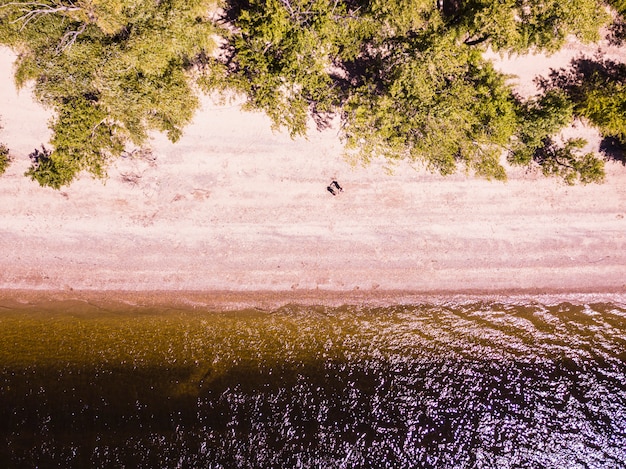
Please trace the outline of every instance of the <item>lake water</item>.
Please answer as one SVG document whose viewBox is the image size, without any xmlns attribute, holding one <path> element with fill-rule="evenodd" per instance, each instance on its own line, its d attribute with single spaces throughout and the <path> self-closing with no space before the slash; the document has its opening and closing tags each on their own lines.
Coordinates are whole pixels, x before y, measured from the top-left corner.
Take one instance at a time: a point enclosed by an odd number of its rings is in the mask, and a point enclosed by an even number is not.
<svg viewBox="0 0 626 469">
<path fill-rule="evenodd" d="M 305 467 L 338 468 L 626 468 L 626 305 L 601 303 L 519 304 L 472 302 L 375 308 L 288 306 L 272 311 L 219 312 L 151 307 L 97 308 L 86 303 L 41 304 L 22 308 L 0 307 L 0 442 L 0 467 L 290 468 Z"/>
</svg>

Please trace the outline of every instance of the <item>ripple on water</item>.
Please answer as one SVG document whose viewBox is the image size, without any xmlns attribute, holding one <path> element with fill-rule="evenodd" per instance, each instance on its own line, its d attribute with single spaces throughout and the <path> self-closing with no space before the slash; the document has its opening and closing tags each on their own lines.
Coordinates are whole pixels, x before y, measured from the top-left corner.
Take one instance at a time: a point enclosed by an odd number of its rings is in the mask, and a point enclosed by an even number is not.
<svg viewBox="0 0 626 469">
<path fill-rule="evenodd" d="M 0 317 L 0 435 L 7 443 L 0 453 L 4 466 L 127 467 L 478 467 L 626 468 L 626 309 L 613 304 L 552 304 L 467 303 L 374 308 L 351 307 L 335 308 L 289 306 L 269 313 L 257 312 L 217 313 L 184 311 L 81 314 L 68 310 L 25 315 L 3 311 Z"/>
</svg>

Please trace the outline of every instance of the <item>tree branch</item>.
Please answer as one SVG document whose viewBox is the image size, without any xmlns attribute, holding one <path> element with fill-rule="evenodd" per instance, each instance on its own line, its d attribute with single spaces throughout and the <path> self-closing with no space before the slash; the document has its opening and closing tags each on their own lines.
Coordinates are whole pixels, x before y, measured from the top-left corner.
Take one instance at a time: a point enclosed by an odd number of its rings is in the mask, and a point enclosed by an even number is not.
<svg viewBox="0 0 626 469">
<path fill-rule="evenodd" d="M 464 44 L 468 46 L 473 46 L 487 41 L 490 37 L 490 36 L 491 35 L 487 34 L 484 36 L 476 39 L 472 39 L 468 38 L 464 41 Z"/>
<path fill-rule="evenodd" d="M 294 15 L 294 11 L 289 0 L 279 0 L 288 11 L 290 15 L 291 16 L 293 17 Z"/>
<path fill-rule="evenodd" d="M 554 154 L 554 161 L 559 165 L 573 170 L 576 171 L 576 168 L 569 164 L 563 162 L 559 160 L 559 156 L 556 154 Z"/>
<path fill-rule="evenodd" d="M 71 47 L 75 42 L 80 34 L 84 32 L 87 26 L 87 23 L 82 23 L 78 30 L 70 31 L 66 32 L 62 37 L 56 49 L 59 53 L 64 51 Z"/>
<path fill-rule="evenodd" d="M 27 26 L 27 24 L 43 15 L 64 12 L 64 13 L 83 10 L 81 9 L 83 8 L 75 6 L 73 2 L 70 2 L 70 5 L 50 5 L 45 3 L 33 2 L 11 2 L 0 6 L 3 7 L 15 6 L 20 7 L 20 11 L 24 12 L 24 14 L 13 21 L 13 23 L 22 22 L 22 29 Z"/>
</svg>

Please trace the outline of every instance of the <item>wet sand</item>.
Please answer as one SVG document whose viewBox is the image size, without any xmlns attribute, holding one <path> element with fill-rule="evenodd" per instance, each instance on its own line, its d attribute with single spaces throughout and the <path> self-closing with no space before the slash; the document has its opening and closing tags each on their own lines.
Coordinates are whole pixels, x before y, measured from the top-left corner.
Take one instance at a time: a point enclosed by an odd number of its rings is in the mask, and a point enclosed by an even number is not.
<svg viewBox="0 0 626 469">
<path fill-rule="evenodd" d="M 64 314 L 86 314 L 111 313 L 125 314 L 135 311 L 141 314 L 152 310 L 162 312 L 183 311 L 221 312 L 254 310 L 264 312 L 273 312 L 285 307 L 331 307 L 354 306 L 368 308 L 413 305 L 452 305 L 457 306 L 476 303 L 518 305 L 522 307 L 538 304 L 544 305 L 571 304 L 597 304 L 626 305 L 626 293 L 615 291 L 589 292 L 555 291 L 508 291 L 504 292 L 482 291 L 467 292 L 445 291 L 425 293 L 405 291 L 352 291 L 348 292 L 334 291 L 258 291 L 254 292 L 226 291 L 197 292 L 187 291 L 153 291 L 149 292 L 113 291 L 62 291 L 40 290 L 0 290 L 0 311 Z"/>
</svg>

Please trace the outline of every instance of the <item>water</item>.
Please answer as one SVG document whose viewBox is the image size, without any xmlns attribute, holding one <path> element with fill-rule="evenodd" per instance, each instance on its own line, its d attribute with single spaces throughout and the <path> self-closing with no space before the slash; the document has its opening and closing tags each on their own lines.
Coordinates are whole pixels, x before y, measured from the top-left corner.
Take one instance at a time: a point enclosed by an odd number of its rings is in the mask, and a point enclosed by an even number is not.
<svg viewBox="0 0 626 469">
<path fill-rule="evenodd" d="M 64 303 L 0 310 L 0 442 L 0 467 L 79 467 L 240 468 L 261 467 L 395 468 L 424 467 L 451 468 L 626 468 L 626 306 L 613 304 L 510 304 L 472 303 L 363 308 L 286 307 L 273 311 L 218 312 L 156 308 L 96 308 L 84 303 Z"/>
</svg>

